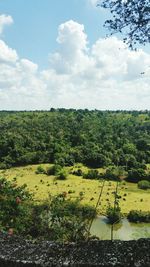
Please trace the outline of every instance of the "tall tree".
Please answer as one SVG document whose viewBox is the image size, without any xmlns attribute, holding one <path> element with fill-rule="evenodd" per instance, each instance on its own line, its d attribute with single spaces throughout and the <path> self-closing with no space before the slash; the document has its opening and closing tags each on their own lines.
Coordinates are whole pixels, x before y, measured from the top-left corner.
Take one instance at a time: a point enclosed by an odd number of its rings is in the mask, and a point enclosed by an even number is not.
<svg viewBox="0 0 150 267">
<path fill-rule="evenodd" d="M 111 34 L 118 32 L 122 33 L 124 36 L 124 41 L 129 44 L 129 48 L 134 48 L 137 44 L 141 44 L 145 45 L 145 44 L 150 42 L 150 0 L 101 0 L 98 5 L 102 6 L 104 8 L 109 9 L 113 17 L 107 20 L 106 19 L 104 26 L 108 28 L 110 30 Z"/>
</svg>

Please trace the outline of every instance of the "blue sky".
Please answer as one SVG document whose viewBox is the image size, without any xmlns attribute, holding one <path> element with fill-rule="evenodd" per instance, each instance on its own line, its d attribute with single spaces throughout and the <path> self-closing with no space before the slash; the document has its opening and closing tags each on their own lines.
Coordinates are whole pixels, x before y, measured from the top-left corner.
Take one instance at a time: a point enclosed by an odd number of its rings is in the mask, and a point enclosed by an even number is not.
<svg viewBox="0 0 150 267">
<path fill-rule="evenodd" d="M 62 23 L 71 19 L 75 20 L 79 23 L 84 24 L 86 33 L 88 34 L 89 45 L 92 45 L 100 36 L 105 38 L 106 32 L 103 26 L 104 20 L 106 17 L 106 12 L 102 12 L 100 8 L 96 7 L 96 3 L 91 4 L 91 2 L 87 0 L 57 0 L 53 1 L 49 0 L 0 0 L 0 9 L 1 13 L 7 14 L 12 16 L 14 21 L 13 25 L 5 30 L 4 39 L 10 46 L 18 51 L 19 56 L 23 57 L 27 57 L 32 60 L 38 63 L 40 67 L 47 66 L 48 62 L 47 57 L 48 53 L 54 51 L 57 45 L 56 43 L 57 33 L 58 26 Z"/>
<path fill-rule="evenodd" d="M 136 51 L 131 51 L 121 39 L 121 36 L 116 36 L 105 38 L 107 31 L 103 28 L 103 24 L 109 13 L 96 6 L 97 0 L 57 0 L 53 1 L 47 0 L 0 0 L 0 110 L 23 110 L 48 109 L 54 107 L 100 109 L 101 110 L 109 109 L 114 110 L 122 109 L 131 110 L 135 109 L 139 110 L 150 109 L 150 49 L 148 44 L 146 48 L 141 47 Z"/>
</svg>

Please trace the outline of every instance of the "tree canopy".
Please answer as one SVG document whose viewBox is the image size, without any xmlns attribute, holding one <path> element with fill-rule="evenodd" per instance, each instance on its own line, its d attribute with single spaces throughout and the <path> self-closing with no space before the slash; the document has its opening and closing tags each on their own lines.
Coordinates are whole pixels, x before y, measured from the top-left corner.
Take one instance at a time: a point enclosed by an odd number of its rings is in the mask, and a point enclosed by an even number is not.
<svg viewBox="0 0 150 267">
<path fill-rule="evenodd" d="M 91 111 L 85 110 L 67 110 L 63 109 L 53 110 L 50 111 L 20 112 L 0 112 L 0 169 L 29 164 L 47 163 L 48 162 L 63 166 L 71 166 L 78 162 L 82 163 L 92 168 L 107 167 L 111 165 L 120 166 L 124 166 L 126 170 L 133 168 L 143 168 L 144 164 L 150 163 L 150 111 L 134 111 L 130 112 L 124 111 L 101 111 L 95 110 Z"/>
<path fill-rule="evenodd" d="M 129 47 L 132 48 L 136 46 L 137 44 L 141 44 L 145 45 L 145 44 L 150 42 L 150 0 L 102 0 L 99 5 L 103 7 L 104 8 L 109 9 L 113 17 L 105 21 L 105 26 L 109 29 L 112 34 L 118 32 L 122 33 L 124 36 L 124 41 L 129 44 Z"/>
</svg>

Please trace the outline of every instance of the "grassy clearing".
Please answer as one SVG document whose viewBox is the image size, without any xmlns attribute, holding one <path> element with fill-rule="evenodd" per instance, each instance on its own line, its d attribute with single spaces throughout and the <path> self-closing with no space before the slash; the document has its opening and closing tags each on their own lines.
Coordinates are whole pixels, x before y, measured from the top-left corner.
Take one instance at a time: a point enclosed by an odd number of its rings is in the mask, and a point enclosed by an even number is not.
<svg viewBox="0 0 150 267">
<path fill-rule="evenodd" d="M 13 168 L 6 170 L 0 170 L 0 176 L 4 176 L 8 179 L 12 179 L 15 177 L 17 178 L 17 182 L 20 186 L 25 183 L 27 184 L 28 188 L 34 195 L 35 200 L 41 201 L 47 198 L 49 194 L 54 195 L 64 192 L 67 192 L 67 197 L 73 199 L 82 195 L 83 197 L 82 204 L 89 204 L 92 206 L 96 205 L 98 199 L 99 193 L 101 189 L 102 181 L 85 179 L 84 178 L 69 174 L 68 179 L 61 181 L 56 181 L 54 176 L 49 176 L 42 174 L 35 174 L 38 165 L 32 165 L 30 166 Z M 137 188 L 137 184 L 122 182 L 119 186 L 119 195 L 121 196 L 120 203 L 121 209 L 123 213 L 128 213 L 130 210 L 135 209 L 145 211 L 150 211 L 149 199 L 150 197 L 150 190 L 142 190 Z M 101 204 L 98 209 L 100 214 L 104 214 L 107 207 L 109 203 L 113 203 L 114 197 L 113 193 L 115 190 L 116 183 L 111 181 L 106 181 L 103 193 L 101 200 Z M 81 165 L 80 167 L 83 171 L 87 171 L 89 169 Z M 45 169 L 51 164 L 41 164 Z M 105 170 L 101 169 L 99 170 L 101 173 Z M 68 170 L 73 167 L 69 167 Z"/>
</svg>

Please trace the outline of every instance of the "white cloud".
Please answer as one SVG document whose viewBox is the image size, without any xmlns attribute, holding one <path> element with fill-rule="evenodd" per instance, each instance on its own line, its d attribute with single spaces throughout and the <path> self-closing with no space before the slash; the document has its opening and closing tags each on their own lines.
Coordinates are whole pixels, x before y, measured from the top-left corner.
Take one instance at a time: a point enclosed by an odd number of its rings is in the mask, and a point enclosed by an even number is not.
<svg viewBox="0 0 150 267">
<path fill-rule="evenodd" d="M 66 45 L 70 47 L 76 51 L 81 50 L 86 50 L 87 41 L 87 37 L 84 31 L 84 25 L 82 24 L 80 24 L 72 20 L 70 20 L 60 25 L 58 29 L 58 35 L 57 39 L 58 43 L 62 44 L 65 48 Z"/>
<path fill-rule="evenodd" d="M 38 65 L 29 60 L 25 59 L 21 59 L 20 62 L 21 69 L 25 72 L 23 73 L 35 74 L 36 73 L 38 69 Z"/>
<path fill-rule="evenodd" d="M 71 20 L 64 23 L 59 26 L 57 39 L 58 45 L 57 51 L 49 56 L 50 64 L 48 70 L 39 71 L 38 65 L 27 59 L 23 59 L 19 58 L 16 51 L 11 49 L 2 41 L 0 41 L 0 109 L 48 109 L 51 107 L 65 107 L 97 109 L 150 109 L 150 91 L 149 87 L 150 81 L 150 55 L 142 50 L 136 51 L 132 51 L 121 41 L 115 37 L 111 37 L 107 39 L 99 39 L 90 49 L 88 46 L 87 36 L 84 29 L 84 26 Z"/>
<path fill-rule="evenodd" d="M 10 48 L 1 40 L 0 41 L 0 62 L 15 63 L 18 58 L 17 52 L 14 50 Z"/>
<path fill-rule="evenodd" d="M 0 16 L 0 35 L 2 33 L 5 26 L 7 25 L 11 25 L 13 22 L 13 21 L 12 17 L 8 15 L 3 14 L 1 15 Z"/>
<path fill-rule="evenodd" d="M 49 59 L 52 67 L 59 73 L 69 73 L 73 71 L 76 71 L 76 69 L 80 70 L 85 62 L 85 61 L 89 59 L 86 57 L 87 45 L 87 36 L 84 31 L 84 25 L 82 25 L 78 23 L 71 20 L 65 23 L 61 24 L 58 29 L 58 34 L 57 41 L 60 45 L 59 50 L 57 53 L 51 54 Z"/>
</svg>

